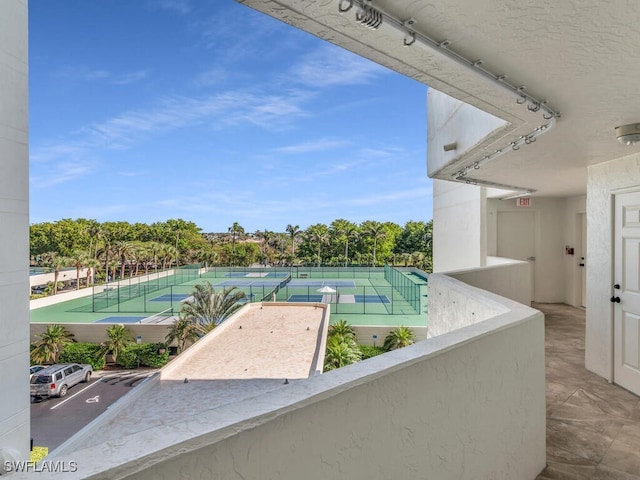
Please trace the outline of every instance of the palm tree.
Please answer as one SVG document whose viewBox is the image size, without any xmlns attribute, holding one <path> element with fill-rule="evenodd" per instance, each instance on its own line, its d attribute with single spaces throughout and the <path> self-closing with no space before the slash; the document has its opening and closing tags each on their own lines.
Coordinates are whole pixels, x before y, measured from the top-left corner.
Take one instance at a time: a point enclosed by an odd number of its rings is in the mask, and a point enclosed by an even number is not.
<svg viewBox="0 0 640 480">
<path fill-rule="evenodd" d="M 288 224 L 286 228 L 286 232 L 291 236 L 292 246 L 292 263 L 294 263 L 295 259 L 295 240 L 296 236 L 300 233 L 300 229 L 298 225 L 294 225 Z"/>
<path fill-rule="evenodd" d="M 88 286 L 95 281 L 96 269 L 101 265 L 99 261 L 93 258 L 89 258 L 86 262 L 85 267 L 87 268 L 86 273 L 86 285 Z"/>
<path fill-rule="evenodd" d="M 60 271 L 71 264 L 71 260 L 66 257 L 60 256 L 55 252 L 51 252 L 47 254 L 46 266 L 48 266 L 52 269 L 54 273 L 53 292 L 54 295 L 57 294 L 58 283 L 58 279 Z"/>
<path fill-rule="evenodd" d="M 420 251 L 416 251 L 411 254 L 411 257 L 413 262 L 413 266 L 421 267 L 425 259 L 425 253 Z"/>
<path fill-rule="evenodd" d="M 197 325 L 190 319 L 184 316 L 184 312 L 180 312 L 179 318 L 174 323 L 168 327 L 169 331 L 165 338 L 167 345 L 171 344 L 175 339 L 178 343 L 177 352 L 179 355 L 184 349 L 188 343 L 193 343 L 198 340 L 199 334 Z"/>
<path fill-rule="evenodd" d="M 172 263 L 173 259 L 177 259 L 178 253 L 177 249 L 171 245 L 166 244 L 162 244 L 160 251 L 160 255 L 162 259 L 162 270 L 166 269 L 167 265 Z"/>
<path fill-rule="evenodd" d="M 44 333 L 36 335 L 41 339 L 34 343 L 34 347 L 31 351 L 31 360 L 35 363 L 55 363 L 59 355 L 67 344 L 75 342 L 74 335 L 63 326 L 57 324 L 48 325 Z"/>
<path fill-rule="evenodd" d="M 392 329 L 386 337 L 382 348 L 388 351 L 397 349 L 405 347 L 410 345 L 414 343 L 415 336 L 413 330 L 408 327 L 401 325 L 393 329 Z"/>
<path fill-rule="evenodd" d="M 378 240 L 386 237 L 386 234 L 384 224 L 376 221 L 367 221 L 362 223 L 362 230 L 367 236 L 373 240 L 373 259 L 372 266 L 375 266 L 377 262 L 377 242 Z"/>
<path fill-rule="evenodd" d="M 113 272 L 113 280 L 115 281 L 116 276 L 117 268 L 119 264 L 118 260 L 114 259 L 113 259 L 106 263 L 106 280 L 108 284 L 109 278 L 109 271 Z"/>
<path fill-rule="evenodd" d="M 262 239 L 262 252 L 264 259 L 264 265 L 266 266 L 270 261 L 268 251 L 269 253 L 269 246 L 275 235 L 274 232 L 265 229 L 264 231 L 257 231 L 255 236 Z"/>
<path fill-rule="evenodd" d="M 361 352 L 353 337 L 349 336 L 344 336 L 340 334 L 335 334 L 328 337 L 325 356 L 324 369 L 326 371 L 338 368 L 357 362 L 361 359 Z"/>
<path fill-rule="evenodd" d="M 195 289 L 192 293 L 194 299 L 183 303 L 180 312 L 186 318 L 196 323 L 199 331 L 204 334 L 212 330 L 219 324 L 234 313 L 244 305 L 240 301 L 246 298 L 246 294 L 235 287 L 227 287 L 222 291 L 215 291 L 209 282 L 206 281 L 202 284 L 195 285 Z"/>
<path fill-rule="evenodd" d="M 133 243 L 126 241 L 117 241 L 116 244 L 117 253 L 120 259 L 120 269 L 121 267 L 120 279 L 124 279 L 125 273 L 125 269 L 127 262 L 131 255 L 133 250 Z M 132 273 L 130 270 L 130 275 Z"/>
<path fill-rule="evenodd" d="M 132 244 L 131 255 L 133 262 L 135 266 L 133 272 L 130 272 L 130 276 L 138 276 L 140 263 L 142 263 L 147 256 L 147 247 L 144 242 L 137 241 Z"/>
<path fill-rule="evenodd" d="M 345 262 L 344 267 L 348 266 L 349 253 L 349 241 L 358 238 L 359 234 L 358 228 L 356 224 L 344 219 L 335 219 L 331 225 L 331 229 L 337 237 L 338 241 L 345 243 Z"/>
<path fill-rule="evenodd" d="M 162 254 L 163 248 L 163 244 L 159 243 L 160 242 L 152 241 L 154 242 L 149 242 L 149 254 L 153 257 L 154 267 L 154 271 L 158 272 L 157 271 L 158 267 L 158 259 Z"/>
<path fill-rule="evenodd" d="M 316 224 L 309 227 L 305 232 L 308 239 L 313 243 L 317 244 L 317 266 L 319 267 L 321 264 L 321 252 L 322 246 L 326 245 L 329 241 L 329 230 L 327 226 L 323 224 Z"/>
<path fill-rule="evenodd" d="M 97 259 L 98 251 L 98 247 L 99 241 L 103 235 L 103 231 L 101 225 L 97 221 L 91 220 L 86 233 L 90 236 L 89 254 L 93 259 Z M 93 246 L 93 241 L 95 237 L 95 246 Z"/>
<path fill-rule="evenodd" d="M 76 290 L 79 290 L 80 284 L 80 270 L 86 265 L 90 258 L 84 251 L 78 250 L 74 250 L 72 254 L 69 258 L 70 263 L 76 268 Z"/>
<path fill-rule="evenodd" d="M 354 339 L 357 338 L 354 329 L 348 324 L 346 320 L 340 320 L 334 324 L 330 325 L 328 329 L 328 336 L 340 335 L 344 337 L 350 337 Z"/>
<path fill-rule="evenodd" d="M 104 354 L 111 352 L 114 362 L 117 363 L 117 359 L 120 351 L 128 345 L 134 342 L 134 340 L 128 327 L 127 327 L 122 324 L 115 324 L 106 329 L 108 340 L 102 343 Z"/>
<path fill-rule="evenodd" d="M 239 222 L 234 222 L 232 226 L 228 228 L 228 232 L 231 236 L 232 244 L 232 253 L 230 262 L 231 266 L 235 265 L 235 246 L 236 238 L 244 235 L 245 231 L 243 227 L 239 225 Z"/>
</svg>

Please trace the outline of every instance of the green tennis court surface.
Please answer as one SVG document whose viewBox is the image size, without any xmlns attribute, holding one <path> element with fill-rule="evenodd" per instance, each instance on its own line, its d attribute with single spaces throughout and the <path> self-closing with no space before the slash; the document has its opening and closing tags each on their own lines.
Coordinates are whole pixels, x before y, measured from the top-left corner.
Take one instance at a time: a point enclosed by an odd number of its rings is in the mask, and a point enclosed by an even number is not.
<svg viewBox="0 0 640 480">
<path fill-rule="evenodd" d="M 248 302 L 272 301 L 287 302 L 325 302 L 330 304 L 332 321 L 345 320 L 354 325 L 400 325 L 415 326 L 426 325 L 427 293 L 426 285 L 427 279 L 425 273 L 388 267 L 382 268 L 357 267 L 334 268 L 239 269 L 240 268 L 219 268 L 178 270 L 173 274 L 158 278 L 151 276 L 124 280 L 92 288 L 86 297 L 31 310 L 31 322 L 62 323 L 145 323 L 145 319 L 177 315 L 183 302 L 191 297 L 195 285 L 208 280 L 217 291 L 234 286 L 246 293 Z"/>
</svg>

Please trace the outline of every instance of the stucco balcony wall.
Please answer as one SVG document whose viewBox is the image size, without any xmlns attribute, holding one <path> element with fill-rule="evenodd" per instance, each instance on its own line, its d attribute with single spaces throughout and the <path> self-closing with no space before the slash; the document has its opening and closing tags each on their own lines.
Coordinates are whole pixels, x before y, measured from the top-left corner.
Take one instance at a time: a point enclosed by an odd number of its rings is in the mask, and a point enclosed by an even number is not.
<svg viewBox="0 0 640 480">
<path fill-rule="evenodd" d="M 487 257 L 488 266 L 480 268 L 473 268 L 446 272 L 447 276 L 458 280 L 467 284 L 496 294 L 527 306 L 531 304 L 531 266 L 528 262 L 498 257 Z M 436 315 L 435 316 L 430 303 L 429 314 L 429 330 L 444 333 L 450 330 L 450 327 L 439 328 L 441 316 Z M 442 295 L 438 290 L 440 277 L 429 277 L 429 297 L 435 294 Z M 459 316 L 451 316 L 452 325 L 464 326 L 469 323 Z M 449 312 L 446 308 L 443 313 L 449 316 Z M 472 315 L 469 321 L 477 321 Z M 450 285 L 446 284 L 445 288 L 449 289 Z"/>
<path fill-rule="evenodd" d="M 143 430 L 118 440 L 74 452 L 68 459 L 79 460 L 79 471 L 66 474 L 68 478 L 126 478 L 149 479 L 190 478 L 367 479 L 372 478 L 437 479 L 533 479 L 545 466 L 544 330 L 542 313 L 444 276 L 435 274 L 436 295 L 430 298 L 430 306 L 442 315 L 445 308 L 450 316 L 465 315 L 470 311 L 478 312 L 475 323 L 387 354 L 305 380 L 295 381 L 255 398 L 201 412 L 177 422 Z"/>
</svg>

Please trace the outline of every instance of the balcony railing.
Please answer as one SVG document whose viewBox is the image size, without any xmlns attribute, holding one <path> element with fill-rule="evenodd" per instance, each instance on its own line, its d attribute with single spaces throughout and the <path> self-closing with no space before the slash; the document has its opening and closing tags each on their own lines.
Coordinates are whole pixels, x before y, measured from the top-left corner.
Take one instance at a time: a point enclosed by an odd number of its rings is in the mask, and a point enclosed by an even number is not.
<svg viewBox="0 0 640 480">
<path fill-rule="evenodd" d="M 97 475 L 102 477 L 171 478 L 181 477 L 312 479 L 342 478 L 359 479 L 398 477 L 409 479 L 431 478 L 446 479 L 508 478 L 533 479 L 545 466 L 544 326 L 542 313 L 443 275 L 434 274 L 429 277 L 430 324 L 453 327 L 450 331 L 402 349 L 304 380 L 291 382 L 256 398 L 209 409 L 205 406 L 179 422 L 156 426 L 66 455 L 68 459 L 81 459 L 78 472 L 69 473 L 69 479 Z M 456 318 L 463 318 L 462 327 L 456 329 Z M 117 426 L 108 425 L 112 436 Z M 173 408 L 169 400 L 163 408 Z"/>
</svg>

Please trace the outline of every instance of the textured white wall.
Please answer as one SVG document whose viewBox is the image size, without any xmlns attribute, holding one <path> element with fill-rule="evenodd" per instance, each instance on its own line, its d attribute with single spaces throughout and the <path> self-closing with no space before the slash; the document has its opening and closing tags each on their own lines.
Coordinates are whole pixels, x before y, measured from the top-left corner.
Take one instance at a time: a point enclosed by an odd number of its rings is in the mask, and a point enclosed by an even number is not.
<svg viewBox="0 0 640 480">
<path fill-rule="evenodd" d="M 29 365 L 29 319 L 28 302 L 29 290 L 28 267 L 29 254 L 28 231 L 29 222 L 28 187 L 28 49 L 27 26 L 27 0 L 3 0 L 0 6 L 0 302 L 2 309 L 0 316 L 0 370 L 2 374 L 4 388 L 0 398 L 0 450 L 13 449 L 23 458 L 28 457 L 30 432 L 30 411 L 27 369 Z"/>
<path fill-rule="evenodd" d="M 432 88 L 427 91 L 427 121 L 428 125 L 427 140 L 428 176 L 433 176 L 446 165 L 469 152 L 491 133 L 506 126 L 507 122 L 466 103 L 462 102 Z M 456 143 L 456 150 L 444 151 L 444 145 Z"/>
<path fill-rule="evenodd" d="M 465 283 L 499 295 L 527 306 L 531 304 L 531 283 L 530 266 L 529 262 L 515 261 L 508 259 L 499 259 L 495 257 L 488 257 L 488 262 L 495 263 L 494 265 L 473 269 L 451 272 L 447 272 L 446 275 Z M 430 311 L 429 322 L 431 326 L 432 319 Z M 430 275 L 429 282 L 431 286 L 433 280 Z"/>
<path fill-rule="evenodd" d="M 640 155 L 636 154 L 609 162 L 589 167 L 588 172 L 587 211 L 587 252 L 588 256 L 587 279 L 586 342 L 585 364 L 588 369 L 612 381 L 612 362 L 613 358 L 612 343 L 613 333 L 612 326 L 613 312 L 609 299 L 612 293 L 613 249 L 612 245 L 613 231 L 613 195 L 624 190 L 640 190 Z"/>
<path fill-rule="evenodd" d="M 434 230 L 433 247 L 433 272 L 439 272 L 479 267 L 484 265 L 486 258 L 485 188 L 440 180 L 433 180 L 433 226 Z"/>
</svg>

